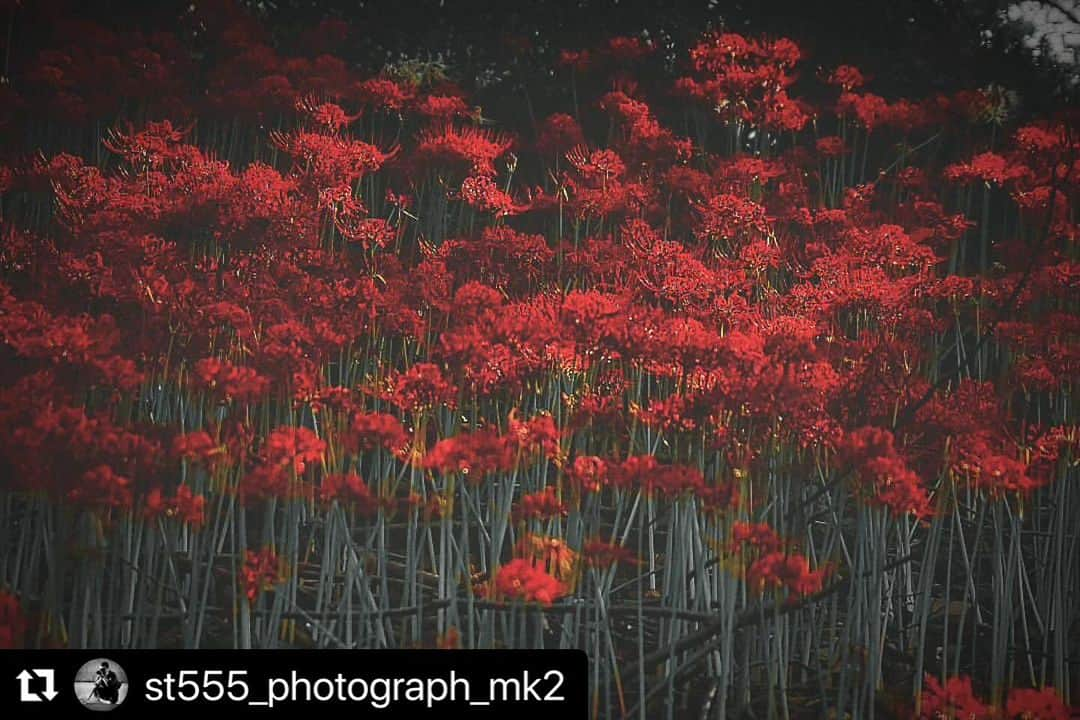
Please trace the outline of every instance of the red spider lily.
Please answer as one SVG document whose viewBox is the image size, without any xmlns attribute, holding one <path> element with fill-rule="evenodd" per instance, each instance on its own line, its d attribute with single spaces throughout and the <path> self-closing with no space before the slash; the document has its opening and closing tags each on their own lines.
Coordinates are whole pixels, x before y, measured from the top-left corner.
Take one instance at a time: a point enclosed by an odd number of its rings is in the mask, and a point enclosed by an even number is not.
<svg viewBox="0 0 1080 720">
<path fill-rule="evenodd" d="M 273 498 L 290 498 L 293 483 L 292 479 L 285 466 L 277 466 L 266 464 L 259 464 L 249 470 L 242 476 L 238 486 L 239 495 L 245 500 L 265 500 Z"/>
<path fill-rule="evenodd" d="M 132 499 L 132 480 L 153 475 L 160 457 L 160 447 L 158 443 L 140 434 L 118 427 L 106 418 L 87 415 L 85 409 L 60 406 L 35 408 L 32 419 L 18 427 L 4 443 L 8 462 L 21 471 L 15 474 L 15 486 L 20 488 L 19 477 L 26 478 L 28 490 L 53 492 L 98 507 L 127 507 Z"/>
<path fill-rule="evenodd" d="M 1075 717 L 1053 688 L 1034 689 L 1014 688 L 1009 692 L 1005 707 L 1005 715 L 1009 718 L 1021 720 L 1066 720 L 1070 717 Z"/>
<path fill-rule="evenodd" d="M 451 320 L 456 324 L 465 325 L 479 320 L 487 311 L 496 309 L 503 305 L 503 295 L 497 290 L 483 283 L 475 281 L 465 283 L 455 291 L 451 311 Z"/>
<path fill-rule="evenodd" d="M 360 113 L 349 115 L 338 105 L 334 103 L 319 103 L 309 97 L 297 102 L 296 107 L 307 115 L 315 126 L 323 130 L 336 133 L 355 121 L 360 117 Z"/>
<path fill-rule="evenodd" d="M 264 396 L 270 386 L 270 380 L 251 368 L 234 366 L 218 358 L 208 358 L 197 361 L 194 368 L 194 375 L 198 382 L 207 389 L 217 393 L 225 400 L 235 400 L 239 402 L 252 402 Z"/>
<path fill-rule="evenodd" d="M 500 289 L 519 292 L 533 288 L 548 273 L 555 255 L 542 236 L 521 233 L 507 227 L 489 227 L 484 229 L 478 238 L 464 238 L 447 240 L 439 250 L 439 256 L 445 263 L 447 268 L 459 281 L 478 281 Z"/>
<path fill-rule="evenodd" d="M 355 452 L 365 451 L 381 447 L 386 449 L 399 456 L 403 456 L 409 442 L 409 437 L 398 419 L 391 415 L 383 413 L 370 413 L 359 411 L 352 414 L 351 419 L 349 441 L 349 449 Z"/>
<path fill-rule="evenodd" d="M 571 486 L 583 492 L 592 493 L 598 493 L 608 482 L 608 463 L 604 459 L 594 456 L 577 456 L 571 464 L 567 472 L 567 476 Z"/>
<path fill-rule="evenodd" d="M 972 718 L 976 720 L 989 720 L 995 716 L 992 709 L 980 702 L 974 695 L 971 684 L 971 678 L 966 676 L 956 676 L 949 678 L 943 686 L 935 677 L 928 674 L 924 678 L 925 687 L 920 698 L 920 717 L 928 719 L 933 718 Z"/>
<path fill-rule="evenodd" d="M 472 113 L 462 97 L 457 96 L 437 95 L 428 95 L 415 104 L 416 111 L 420 114 L 435 120 L 448 121 L 454 118 L 468 117 Z"/>
<path fill-rule="evenodd" d="M 985 489 L 993 495 L 1009 493 L 1028 494 L 1040 485 L 1039 480 L 1028 475 L 1027 466 L 1024 462 L 996 452 L 993 443 L 987 442 L 986 438 L 973 435 L 966 438 L 957 449 L 957 459 L 953 466 L 955 471 L 974 486 Z"/>
<path fill-rule="evenodd" d="M 460 632 L 457 628 L 452 626 L 443 634 L 436 639 L 436 647 L 439 649 L 461 649 L 461 643 Z"/>
<path fill-rule="evenodd" d="M 514 466 L 519 453 L 509 437 L 499 435 L 495 429 L 484 429 L 467 433 L 463 433 L 438 441 L 428 452 L 423 461 L 424 467 L 444 473 L 459 472 L 469 477 L 470 482 L 479 483 L 487 473 L 511 470 Z"/>
<path fill-rule="evenodd" d="M 605 149 L 597 150 L 590 152 L 583 146 L 578 146 L 566 153 L 566 159 L 574 168 L 582 179 L 592 187 L 598 187 L 622 177 L 626 171 L 626 167 L 619 155 L 613 151 Z"/>
<path fill-rule="evenodd" d="M 451 125 L 445 125 L 436 130 L 425 130 L 419 138 L 414 155 L 416 161 L 425 165 L 442 165 L 458 172 L 480 176 L 492 176 L 496 174 L 494 162 L 513 147 L 513 139 L 484 129 L 472 127 L 457 128 Z"/>
<path fill-rule="evenodd" d="M 774 113 L 787 102 L 785 89 L 793 80 L 789 72 L 799 61 L 801 54 L 796 45 L 784 37 L 771 43 L 748 39 L 735 33 L 715 33 L 707 36 L 690 51 L 691 60 L 701 79 L 683 83 L 684 92 L 710 102 L 723 117 L 752 123 L 764 121 L 768 112 Z M 801 127 L 806 120 L 793 117 L 789 121 L 793 130 Z M 777 118 L 772 118 L 769 123 L 774 125 Z"/>
<path fill-rule="evenodd" d="M 845 92 L 851 92 L 861 87 L 865 84 L 865 78 L 859 69 L 849 65 L 840 65 L 833 70 L 828 77 L 828 82 L 839 87 Z"/>
<path fill-rule="evenodd" d="M 187 485 L 181 485 L 177 490 L 173 500 L 175 511 L 182 521 L 197 527 L 202 526 L 205 522 L 205 512 L 206 498 L 202 495 L 195 495 Z"/>
<path fill-rule="evenodd" d="M 648 481 L 647 478 L 657 470 L 659 463 L 655 456 L 648 455 L 642 456 L 632 456 L 620 463 L 609 466 L 608 473 L 609 481 L 613 486 L 621 488 L 638 488 Z"/>
<path fill-rule="evenodd" d="M 747 523 L 739 522 L 732 525 L 731 540 L 733 547 L 749 546 L 763 554 L 775 553 L 780 550 L 783 545 L 783 541 L 767 523 Z"/>
<path fill-rule="evenodd" d="M 1038 689 L 1012 688 L 1008 693 L 1004 708 L 996 708 L 983 703 L 974 694 L 970 677 L 965 675 L 950 677 L 943 686 L 934 676 L 926 675 L 924 681 L 926 686 L 921 695 L 920 718 L 974 718 L 978 720 L 992 720 L 998 718 L 1008 718 L 1012 720 L 1065 720 L 1071 716 L 1070 709 L 1053 689 L 1049 687 Z"/>
<path fill-rule="evenodd" d="M 943 175 L 947 180 L 964 183 L 980 180 L 989 184 L 1002 185 L 1028 176 L 1031 171 L 1025 166 L 1011 163 L 1005 157 L 991 152 L 976 155 L 969 163 L 959 163 L 946 168 Z"/>
<path fill-rule="evenodd" d="M 68 492 L 68 498 L 74 502 L 97 506 L 120 508 L 130 507 L 132 499 L 131 479 L 118 474 L 112 467 L 102 464 L 84 472 L 79 483 Z"/>
<path fill-rule="evenodd" d="M 354 182 L 366 174 L 374 172 L 398 152 L 396 148 L 384 153 L 374 146 L 360 141 L 343 139 L 335 136 L 304 132 L 295 132 L 290 134 L 273 133 L 271 137 L 277 147 L 293 158 L 293 174 L 321 188 L 337 184 Z"/>
<path fill-rule="evenodd" d="M 648 493 L 659 491 L 662 495 L 673 497 L 686 493 L 694 493 L 704 485 L 704 479 L 700 471 L 696 468 L 680 465 L 658 466 L 655 471 L 644 474 L 641 480 L 643 490 Z"/>
<path fill-rule="evenodd" d="M 841 452 L 847 461 L 858 470 L 863 481 L 870 484 L 865 490 L 869 495 L 870 501 L 889 507 L 895 514 L 911 514 L 919 518 L 929 516 L 932 511 L 928 494 L 915 473 L 908 468 L 907 464 L 894 447 L 894 437 L 890 431 L 879 428 L 865 427 L 849 434 L 841 444 Z"/>
<path fill-rule="evenodd" d="M 550 414 L 540 414 L 526 421 L 519 420 L 517 410 L 511 410 L 508 420 L 508 434 L 515 438 L 519 450 L 527 453 L 537 450 L 549 458 L 558 458 L 560 451 L 561 434 L 555 424 L 554 420 Z"/>
<path fill-rule="evenodd" d="M 636 557 L 631 549 L 612 543 L 606 542 L 600 539 L 593 539 L 585 542 L 581 548 L 580 555 L 584 562 L 591 567 L 605 568 L 618 563 L 636 563 Z"/>
<path fill-rule="evenodd" d="M 679 431 L 692 432 L 704 423 L 696 415 L 691 407 L 691 400 L 681 395 L 673 395 L 663 400 L 653 400 L 647 409 L 631 407 L 631 413 L 647 425 L 660 428 L 666 431 Z"/>
<path fill-rule="evenodd" d="M 574 51 L 564 49 L 560 51 L 559 57 L 557 63 L 560 67 L 569 67 L 579 72 L 584 72 L 589 69 L 593 61 L 592 55 L 588 50 Z"/>
<path fill-rule="evenodd" d="M 0 591 L 0 648 L 5 650 L 20 649 L 24 647 L 25 637 L 29 625 L 18 598 L 10 592 Z"/>
<path fill-rule="evenodd" d="M 523 495 L 513 512 L 514 516 L 519 520 L 527 520 L 536 519 L 540 520 L 567 515 L 567 506 L 563 501 L 559 500 L 556 488 L 549 486 L 538 492 Z"/>
<path fill-rule="evenodd" d="M 840 114 L 851 115 L 869 132 L 885 124 L 889 117 L 890 110 L 887 101 L 880 96 L 872 93 L 858 94 L 846 91 L 841 94 L 837 104 L 837 110 Z"/>
<path fill-rule="evenodd" d="M 206 518 L 205 512 L 206 500 L 205 496 L 195 494 L 188 485 L 180 485 L 172 498 L 166 498 L 161 488 L 155 488 L 148 493 L 144 499 L 144 514 L 148 517 L 155 517 L 162 515 L 179 518 L 183 523 L 198 528 L 204 525 Z"/>
<path fill-rule="evenodd" d="M 182 156 L 178 154 L 180 142 L 190 129 L 175 129 L 169 119 L 158 123 L 152 122 L 148 123 L 145 129 L 139 132 L 130 131 L 126 134 L 114 130 L 103 144 L 110 150 L 124 157 L 131 166 L 143 171 L 160 168 L 163 164 L 177 160 Z"/>
<path fill-rule="evenodd" d="M 801 555 L 777 551 L 764 554 L 750 565 L 746 572 L 747 585 L 761 593 L 766 587 L 783 588 L 794 595 L 803 595 L 815 593 L 821 590 L 825 574 L 824 570 L 810 571 L 808 559 Z"/>
<path fill-rule="evenodd" d="M 645 164 L 661 164 L 666 165 L 672 162 L 685 162 L 692 156 L 692 148 L 689 141 L 677 139 L 670 130 L 662 127 L 647 104 L 635 99 L 620 91 L 613 91 L 604 96 L 598 103 L 600 107 L 616 118 L 622 130 L 622 136 L 619 141 L 619 147 L 623 149 L 627 157 Z M 581 171 L 580 162 L 570 161 Z"/>
<path fill-rule="evenodd" d="M 356 93 L 364 102 L 381 111 L 400 112 L 415 98 L 415 91 L 412 87 L 383 78 L 373 78 L 360 83 L 357 87 Z"/>
<path fill-rule="evenodd" d="M 556 157 L 561 156 L 576 147 L 583 146 L 585 142 L 583 132 L 578 122 L 572 117 L 563 113 L 555 113 L 544 120 L 537 133 L 536 148 L 540 153 L 549 157 Z"/>
<path fill-rule="evenodd" d="M 0 299 L 3 314 L 0 318 L 0 339 L 18 355 L 28 359 L 46 360 L 57 365 L 87 365 L 107 370 L 116 357 L 113 353 L 121 334 L 112 315 L 104 314 L 98 317 L 53 315 L 37 302 L 23 302 L 4 292 Z M 127 373 L 120 372 L 116 377 L 122 380 Z"/>
<path fill-rule="evenodd" d="M 747 199 L 732 194 L 721 194 L 710 198 L 702 205 L 697 208 L 701 221 L 697 234 L 703 239 L 712 239 L 721 240 L 740 245 L 748 241 L 766 236 L 769 232 L 769 222 L 763 207 Z"/>
<path fill-rule="evenodd" d="M 269 547 L 256 552 L 247 549 L 245 556 L 245 561 L 239 573 L 239 579 L 249 603 L 254 604 L 260 593 L 271 590 L 285 579 L 285 571 L 283 563 Z"/>
<path fill-rule="evenodd" d="M 837 136 L 828 136 L 817 139 L 815 146 L 817 152 L 823 157 L 829 158 L 838 157 L 849 151 L 845 146 L 843 139 Z"/>
<path fill-rule="evenodd" d="M 1067 147 L 1069 142 L 1064 126 L 1056 124 L 1047 124 L 1043 125 L 1029 125 L 1017 129 L 1014 134 L 1014 138 L 1016 145 L 1030 155 L 1044 157 Z"/>
<path fill-rule="evenodd" d="M 383 504 L 361 477 L 354 472 L 344 474 L 328 474 L 323 477 L 320 489 L 320 497 L 325 501 L 338 500 L 345 504 L 354 506 L 362 516 L 372 517 L 376 514 L 379 508 Z"/>
<path fill-rule="evenodd" d="M 385 248 L 391 245 L 397 237 L 397 231 L 387 220 L 380 218 L 369 218 L 355 219 L 339 213 L 334 218 L 335 226 L 344 238 L 350 242 L 357 243 L 366 250 L 373 248 Z"/>
<path fill-rule="evenodd" d="M 1052 481 L 1056 469 L 1059 463 L 1068 463 L 1073 458 L 1080 457 L 1080 434 L 1075 429 L 1062 426 L 1057 426 L 1045 430 L 1032 428 L 1037 437 L 1033 444 L 1032 460 L 1028 468 L 1028 473 L 1040 485 L 1047 484 Z"/>
<path fill-rule="evenodd" d="M 527 559 L 542 568 L 556 579 L 565 583 L 566 592 L 572 591 L 577 567 L 578 555 L 562 538 L 545 535 L 526 533 L 520 539 L 515 547 L 516 554 Z"/>
<path fill-rule="evenodd" d="M 484 176 L 470 176 L 465 179 L 461 186 L 461 197 L 470 205 L 483 212 L 491 212 L 497 217 L 518 213 L 521 208 L 515 205 L 513 199 L 506 193 L 500 189 L 490 177 Z"/>
<path fill-rule="evenodd" d="M 406 194 L 396 192 L 391 188 L 387 188 L 385 195 L 385 199 L 387 204 L 403 210 L 409 208 L 412 204 L 413 201 L 411 197 Z"/>
<path fill-rule="evenodd" d="M 418 363 L 407 371 L 396 376 L 392 381 L 392 389 L 386 398 L 403 410 L 415 410 L 443 405 L 454 405 L 458 390 L 445 378 L 440 366 L 430 363 Z"/>
<path fill-rule="evenodd" d="M 714 514 L 725 513 L 736 507 L 740 497 L 737 485 L 733 482 L 722 482 L 715 484 L 706 484 L 694 490 L 696 496 L 705 512 Z"/>
<path fill-rule="evenodd" d="M 654 48 L 650 42 L 638 38 L 619 36 L 611 38 L 607 41 L 607 54 L 618 64 L 628 63 L 645 57 L 653 52 Z"/>
<path fill-rule="evenodd" d="M 535 602 L 548 607 L 554 601 L 566 594 L 566 588 L 562 583 L 526 559 L 517 558 L 500 567 L 495 577 L 495 590 L 502 597 L 520 599 L 526 602 Z"/>
<path fill-rule="evenodd" d="M 303 474 L 309 463 L 317 463 L 322 460 L 326 449 L 326 442 L 309 429 L 302 427 L 284 426 L 275 429 L 267 436 L 263 451 L 265 461 L 269 467 L 289 470 L 298 475 Z"/>
<path fill-rule="evenodd" d="M 797 132 L 801 130 L 810 122 L 812 109 L 800 101 L 790 98 L 786 92 L 781 91 L 768 101 L 762 121 L 762 125 L 767 128 L 785 132 Z"/>
</svg>

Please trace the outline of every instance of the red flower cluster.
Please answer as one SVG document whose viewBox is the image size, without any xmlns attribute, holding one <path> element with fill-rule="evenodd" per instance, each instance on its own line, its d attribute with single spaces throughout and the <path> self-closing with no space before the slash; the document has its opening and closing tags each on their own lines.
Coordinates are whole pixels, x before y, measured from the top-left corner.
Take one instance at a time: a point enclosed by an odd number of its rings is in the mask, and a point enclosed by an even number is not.
<svg viewBox="0 0 1080 720">
<path fill-rule="evenodd" d="M 1009 692 L 1005 707 L 1005 715 L 1009 718 L 1020 720 L 1065 720 L 1076 716 L 1051 687 L 1039 689 L 1014 688 Z"/>
<path fill-rule="evenodd" d="M 927 720 L 939 718 L 971 718 L 975 720 L 996 720 L 1003 718 L 1010 720 L 1068 720 L 1072 715 L 1069 708 L 1052 688 L 1032 689 L 1014 688 L 1009 691 L 1004 708 L 996 708 L 981 702 L 973 692 L 971 678 L 967 676 L 952 676 L 943 684 L 930 674 L 924 677 L 925 688 L 921 696 L 919 717 Z"/>
<path fill-rule="evenodd" d="M 399 456 L 403 456 L 410 440 L 399 420 L 394 416 L 384 413 L 372 413 L 357 411 L 351 417 L 350 433 L 348 437 L 349 448 L 355 452 L 361 452 L 381 447 L 386 449 Z"/>
<path fill-rule="evenodd" d="M 328 474 L 324 476 L 320 488 L 320 496 L 325 501 L 338 500 L 348 505 L 355 506 L 359 513 L 364 516 L 374 516 L 382 503 L 360 476 L 354 472 L 344 474 Z"/>
<path fill-rule="evenodd" d="M 437 365 L 430 363 L 418 363 L 407 371 L 396 376 L 393 380 L 393 388 L 387 398 L 402 410 L 417 410 L 445 405 L 453 405 L 458 391 L 445 377 L 442 371 Z"/>
<path fill-rule="evenodd" d="M 514 143 L 511 139 L 481 128 L 467 127 L 459 128 L 452 125 L 444 125 L 438 128 L 426 131 L 419 137 L 415 155 L 416 162 L 425 165 L 446 165 L 464 175 L 470 174 L 478 176 L 490 177 L 496 175 L 495 161 L 509 150 Z"/>
<path fill-rule="evenodd" d="M 483 429 L 467 433 L 463 433 L 441 440 L 429 450 L 423 461 L 425 467 L 443 473 L 458 472 L 469 476 L 470 481 L 480 483 L 486 474 L 513 469 L 518 453 L 507 436 L 499 435 L 495 429 Z"/>
<path fill-rule="evenodd" d="M 972 718 L 976 720 L 984 719 L 988 720 L 992 717 L 990 708 L 977 699 L 973 691 L 970 677 L 964 676 L 950 677 L 943 686 L 934 676 L 926 675 L 924 679 L 925 688 L 922 693 L 920 705 L 920 717 L 928 720 L 932 718 Z"/>
<path fill-rule="evenodd" d="M 194 375 L 202 387 L 218 394 L 224 400 L 235 400 L 239 402 L 252 402 L 262 398 L 270 388 L 270 381 L 251 368 L 234 366 L 218 358 L 205 358 L 195 363 Z"/>
<path fill-rule="evenodd" d="M 431 522 L 460 523 L 459 509 L 521 520 L 479 565 L 496 567 L 512 543 L 519 558 L 497 569 L 496 595 L 546 604 L 576 591 L 582 565 L 606 569 L 635 559 L 605 513 L 649 512 L 652 532 L 671 543 L 699 531 L 715 552 L 738 554 L 752 596 L 771 588 L 793 599 L 820 591 L 826 571 L 795 550 L 801 540 L 849 533 L 849 515 L 783 531 L 750 520 L 855 488 L 845 513 L 872 507 L 904 528 L 953 501 L 952 484 L 965 485 L 978 504 L 1054 497 L 1036 490 L 1071 477 L 1078 452 L 1073 392 L 1080 370 L 1076 202 L 1080 194 L 1074 117 L 981 126 L 998 107 L 992 91 L 887 101 L 857 67 L 806 74 L 802 50 L 789 40 L 712 32 L 691 47 L 686 76 L 666 85 L 629 72 L 652 59 L 653 43 L 625 37 L 561 55 L 560 70 L 583 100 L 528 127 L 492 132 L 467 93 L 419 62 L 365 77 L 328 51 L 349 32 L 336 20 L 272 46 L 257 24 L 201 3 L 190 12 L 211 52 L 193 54 L 176 32 L 119 34 L 96 26 L 58 26 L 53 47 L 14 63 L 12 81 L 1 86 L 0 125 L 44 148 L 9 143 L 0 154 L 0 404 L 0 464 L 9 478 L 0 500 L 37 513 L 74 506 L 109 538 L 147 516 L 167 527 L 166 540 L 263 510 L 309 518 L 317 535 L 328 512 L 381 520 L 406 507 L 427 544 Z M 987 712 L 962 679 L 926 686 L 929 712 Z M 284 574 L 272 551 L 249 552 L 238 584 L 250 602 Z M 1060 709 L 1047 694 L 1015 691 L 1008 713 L 1052 716 Z M 0 595 L 0 644 L 19 641 L 23 627 L 12 595 Z M 654 577 L 683 578 L 701 603 L 716 563 Z M 21 597 L 71 596 L 60 578 L 56 593 L 16 587 Z M 791 495 L 763 510 L 762 489 Z M 650 565 L 689 555 L 657 552 Z M 100 146 L 90 127 L 111 127 Z M 214 526 L 215 538 L 246 526 Z M 416 555 L 416 578 L 432 568 Z"/>
<path fill-rule="evenodd" d="M 761 593 L 766 587 L 782 588 L 794 595 L 805 595 L 820 592 L 826 572 L 822 569 L 814 571 L 809 570 L 809 561 L 805 556 L 797 554 L 788 554 L 778 551 L 764 554 L 750 565 L 746 572 L 747 585 Z"/>
<path fill-rule="evenodd" d="M 584 542 L 580 554 L 586 564 L 592 567 L 605 568 L 617 563 L 632 563 L 636 561 L 635 555 L 630 549 L 617 544 L 604 541 L 600 539 L 594 539 Z"/>
<path fill-rule="evenodd" d="M 513 513 L 518 520 L 543 519 L 567 515 L 567 505 L 559 499 L 556 488 L 549 486 L 538 492 L 523 495 Z"/>
<path fill-rule="evenodd" d="M 309 463 L 316 463 L 321 460 L 326 449 L 326 442 L 315 435 L 314 431 L 301 427 L 284 426 L 271 431 L 267 438 L 264 450 L 264 459 L 268 466 L 288 469 L 298 475 L 303 474 Z"/>
<path fill-rule="evenodd" d="M 894 436 L 890 431 L 873 427 L 864 427 L 848 434 L 840 444 L 840 452 L 845 461 L 857 471 L 862 482 L 862 491 L 870 501 L 887 507 L 897 514 L 910 514 L 921 518 L 931 514 L 929 495 L 916 474 L 912 471 L 894 446 Z"/>
<path fill-rule="evenodd" d="M 767 523 L 749 523 L 739 522 L 732 525 L 731 536 L 732 547 L 736 549 L 746 546 L 765 554 L 774 553 L 781 549 L 783 545 L 783 540 Z"/>
<path fill-rule="evenodd" d="M 200 463 L 211 470 L 226 458 L 227 448 L 217 442 L 206 432 L 201 431 L 179 434 L 174 438 L 172 449 L 173 455 L 191 461 Z"/>
<path fill-rule="evenodd" d="M 298 490 L 296 484 L 312 464 L 322 464 L 327 446 L 325 441 L 307 427 L 281 426 L 270 432 L 266 439 L 256 465 L 243 475 L 239 488 L 242 495 L 249 499 L 262 499 L 274 497 L 286 497 Z"/>
<path fill-rule="evenodd" d="M 542 605 L 549 605 L 567 593 L 563 584 L 543 570 L 539 568 L 529 559 L 517 558 L 500 567 L 495 577 L 495 591 L 502 597 L 520 599 L 526 602 L 536 602 Z"/>
<path fill-rule="evenodd" d="M 500 189 L 489 176 L 468 176 L 461 184 L 461 196 L 468 204 L 483 212 L 490 212 L 496 217 L 514 214 L 516 210 L 513 200 L 507 193 Z"/>
<path fill-rule="evenodd" d="M 20 649 L 24 646 L 25 637 L 28 627 L 28 622 L 17 596 L 5 591 L 0 591 L 0 648 L 5 650 Z"/>
<path fill-rule="evenodd" d="M 284 569 L 282 563 L 276 554 L 269 548 L 264 548 L 258 552 L 247 550 L 245 556 L 245 561 L 240 571 L 240 583 L 249 602 L 253 604 L 261 592 L 272 590 L 274 586 L 284 581 Z"/>
<path fill-rule="evenodd" d="M 177 488 L 173 497 L 167 498 L 160 487 L 155 488 L 149 492 L 144 500 L 144 512 L 149 517 L 155 517 L 161 515 L 178 518 L 184 523 L 197 528 L 202 526 L 206 520 L 206 498 L 202 495 L 196 495 L 188 485 L 182 485 Z"/>
<path fill-rule="evenodd" d="M 735 33 L 718 33 L 708 37 L 689 52 L 697 78 L 684 78 L 675 83 L 679 93 L 701 102 L 709 103 L 724 118 L 780 130 L 797 131 L 803 128 L 810 118 L 799 102 L 789 96 L 787 90 L 794 81 L 793 69 L 803 55 L 797 45 L 785 37 L 771 42 L 751 39 Z"/>
</svg>

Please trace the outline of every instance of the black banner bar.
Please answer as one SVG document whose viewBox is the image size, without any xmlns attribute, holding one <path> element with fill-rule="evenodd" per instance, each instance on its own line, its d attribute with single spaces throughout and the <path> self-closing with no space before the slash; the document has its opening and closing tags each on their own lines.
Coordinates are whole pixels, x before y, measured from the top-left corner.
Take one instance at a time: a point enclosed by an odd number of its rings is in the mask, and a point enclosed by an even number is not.
<svg viewBox="0 0 1080 720">
<path fill-rule="evenodd" d="M 587 655 L 578 650 L 267 650 L 255 651 L 213 650 L 41 650 L 0 652 L 0 716 L 7 718 L 80 717 L 89 709 L 112 718 L 187 718 L 204 711 L 228 713 L 229 718 L 296 717 L 305 712 L 316 712 L 319 718 L 413 718 L 436 717 L 493 718 L 512 713 L 515 720 L 534 718 L 569 720 L 588 717 Z"/>
</svg>

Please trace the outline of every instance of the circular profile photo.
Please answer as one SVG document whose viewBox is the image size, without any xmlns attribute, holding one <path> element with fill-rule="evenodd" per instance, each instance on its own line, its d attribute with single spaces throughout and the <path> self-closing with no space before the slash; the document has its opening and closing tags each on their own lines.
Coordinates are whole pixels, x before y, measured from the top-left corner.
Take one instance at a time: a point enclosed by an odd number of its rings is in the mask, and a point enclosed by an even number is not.
<svg viewBox="0 0 1080 720">
<path fill-rule="evenodd" d="M 125 702 L 129 688 L 128 679 L 125 671 L 119 664 L 107 658 L 96 658 L 82 665 L 77 672 L 74 682 L 75 695 L 84 707 L 94 711 L 110 711 Z"/>
</svg>

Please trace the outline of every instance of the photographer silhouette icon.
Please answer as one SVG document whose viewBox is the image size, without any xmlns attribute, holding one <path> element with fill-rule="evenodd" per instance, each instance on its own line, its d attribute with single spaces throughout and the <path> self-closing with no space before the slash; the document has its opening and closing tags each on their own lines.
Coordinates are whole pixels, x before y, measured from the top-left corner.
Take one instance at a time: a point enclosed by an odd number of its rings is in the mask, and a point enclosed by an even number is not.
<svg viewBox="0 0 1080 720">
<path fill-rule="evenodd" d="M 128 681 L 126 673 L 122 667 L 114 661 L 104 658 L 96 658 L 82 665 L 75 675 L 74 688 L 77 699 L 87 708 L 96 711 L 109 711 L 121 705 L 126 698 L 128 690 Z"/>
</svg>

